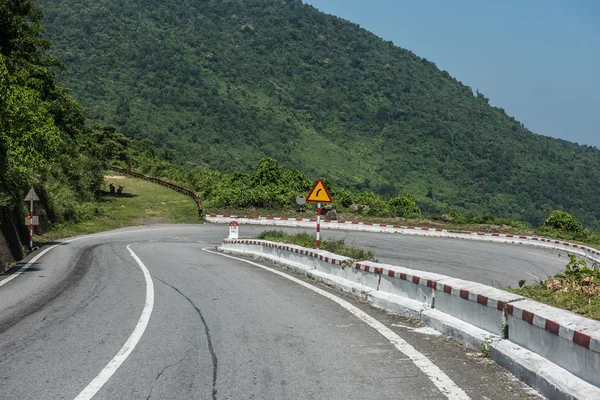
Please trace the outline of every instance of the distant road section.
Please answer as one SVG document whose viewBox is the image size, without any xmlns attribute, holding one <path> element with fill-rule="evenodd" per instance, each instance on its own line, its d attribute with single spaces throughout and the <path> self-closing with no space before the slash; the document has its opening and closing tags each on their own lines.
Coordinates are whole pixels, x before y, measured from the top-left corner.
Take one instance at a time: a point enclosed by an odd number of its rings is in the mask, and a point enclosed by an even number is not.
<svg viewBox="0 0 600 400">
<path fill-rule="evenodd" d="M 558 250 L 523 245 L 436 237 L 353 231 L 346 231 L 329 229 L 321 231 L 321 239 L 344 239 L 347 245 L 365 248 L 373 251 L 380 262 L 421 270 L 439 273 L 457 278 L 474 281 L 493 286 L 517 286 L 520 279 L 524 279 L 531 283 L 563 271 L 569 260 L 567 252 Z M 240 237 L 251 237 L 265 230 L 281 230 L 292 233 L 301 232 L 313 234 L 314 230 L 306 227 L 300 228 L 273 226 L 244 225 L 240 219 Z M 227 232 L 227 227 L 223 226 L 223 231 Z"/>
</svg>

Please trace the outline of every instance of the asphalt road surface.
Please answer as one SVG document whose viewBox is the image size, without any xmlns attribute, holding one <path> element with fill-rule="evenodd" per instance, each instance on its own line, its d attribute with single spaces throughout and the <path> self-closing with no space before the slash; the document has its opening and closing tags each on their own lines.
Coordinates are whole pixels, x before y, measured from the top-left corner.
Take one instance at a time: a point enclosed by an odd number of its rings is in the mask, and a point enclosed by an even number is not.
<svg viewBox="0 0 600 400">
<path fill-rule="evenodd" d="M 201 250 L 214 248 L 227 233 L 227 225 L 186 225 L 130 228 L 64 242 L 51 249 L 10 282 L 11 274 L 0 276 L 0 399 L 415 399 L 528 399 L 536 396 L 497 365 L 452 340 L 417 326 L 414 322 L 377 310 L 325 287 L 268 264 L 262 265 Z M 552 271 L 564 262 L 553 254 L 523 247 L 389 235 L 338 232 L 334 234 L 375 250 L 381 261 L 406 260 L 402 265 L 427 269 L 442 260 L 457 277 L 491 279 L 510 273 L 520 273 L 530 266 L 532 274 Z M 474 248 L 486 248 L 487 257 L 468 257 Z M 241 227 L 241 235 L 250 235 L 265 228 Z M 333 230 L 323 234 L 332 238 Z M 434 250 L 442 244 L 446 250 Z M 39 251 L 23 261 L 30 261 Z"/>
<path fill-rule="evenodd" d="M 359 247 L 373 251 L 379 262 L 442 274 L 456 278 L 474 281 L 497 287 L 517 286 L 519 281 L 523 279 L 530 283 L 536 282 L 559 272 L 563 272 L 569 260 L 567 252 L 524 245 L 495 243 L 460 239 L 441 238 L 395 234 L 334 230 L 321 230 L 321 239 L 344 239 L 346 245 Z M 281 230 L 292 233 L 298 232 L 315 233 L 309 228 L 287 228 L 246 225 L 240 227 L 240 237 L 251 237 L 264 230 Z M 227 228 L 222 227 L 223 235 L 227 235 Z"/>
</svg>

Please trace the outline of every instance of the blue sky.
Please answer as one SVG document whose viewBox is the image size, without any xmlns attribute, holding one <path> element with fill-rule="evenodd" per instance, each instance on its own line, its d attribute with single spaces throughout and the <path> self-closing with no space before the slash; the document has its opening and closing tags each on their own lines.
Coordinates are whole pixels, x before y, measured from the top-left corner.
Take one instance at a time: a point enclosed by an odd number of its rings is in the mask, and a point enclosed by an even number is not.
<svg viewBox="0 0 600 400">
<path fill-rule="evenodd" d="M 600 0 L 318 0 L 303 0 L 320 10 L 349 20 L 387 40 L 433 62 L 463 83 L 481 92 L 490 99 L 490 104 L 503 108 L 533 132 L 600 148 Z"/>
</svg>

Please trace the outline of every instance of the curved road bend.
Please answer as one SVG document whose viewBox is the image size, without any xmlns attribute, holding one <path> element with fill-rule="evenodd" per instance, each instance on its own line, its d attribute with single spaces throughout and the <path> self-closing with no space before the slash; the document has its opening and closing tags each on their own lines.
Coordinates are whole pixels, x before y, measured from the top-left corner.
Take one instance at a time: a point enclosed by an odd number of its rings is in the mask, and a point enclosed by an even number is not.
<svg viewBox="0 0 600 400">
<path fill-rule="evenodd" d="M 520 279 L 524 279 L 531 283 L 563 271 L 569 260 L 566 252 L 522 245 L 496 243 L 458 239 L 415 236 L 385 233 L 377 233 L 321 229 L 321 239 L 344 239 L 347 245 L 372 250 L 380 262 L 395 265 L 447 275 L 456 278 L 474 281 L 493 286 L 517 286 Z M 281 230 L 292 233 L 302 232 L 313 234 L 314 230 L 306 228 L 290 228 L 240 225 L 240 237 L 251 237 L 265 230 Z M 223 226 L 221 236 L 227 236 L 227 228 Z"/>
<path fill-rule="evenodd" d="M 451 340 L 418 328 L 411 321 L 376 310 L 320 285 L 305 281 L 296 282 L 287 278 L 300 279 L 298 275 L 279 274 L 245 261 L 203 251 L 203 247 L 214 247 L 226 233 L 227 226 L 193 225 L 131 228 L 85 238 L 56 246 L 17 278 L 5 283 L 7 275 L 0 277 L 0 399 L 20 399 L 426 399 L 529 399 L 532 395 L 504 370 Z"/>
</svg>

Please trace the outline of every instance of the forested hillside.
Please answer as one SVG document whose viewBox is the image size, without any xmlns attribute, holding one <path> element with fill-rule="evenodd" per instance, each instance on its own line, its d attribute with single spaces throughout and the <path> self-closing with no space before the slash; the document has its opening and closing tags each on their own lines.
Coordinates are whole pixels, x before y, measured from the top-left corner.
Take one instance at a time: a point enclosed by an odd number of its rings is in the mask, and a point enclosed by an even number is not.
<svg viewBox="0 0 600 400">
<path fill-rule="evenodd" d="M 42 13 L 38 6 L 27 0 L 0 0 L 0 217 L 3 233 L 6 226 L 21 228 L 26 204 L 22 201 L 30 187 L 34 187 L 41 199 L 36 205 L 36 214 L 42 216 L 46 224 L 68 220 L 74 220 L 91 211 L 85 206 L 95 199 L 102 189 L 104 170 L 110 160 L 118 155 L 116 144 L 125 138 L 113 129 L 100 126 L 86 126 L 84 109 L 69 95 L 67 90 L 57 84 L 54 70 L 61 63 L 56 59 L 45 54 L 51 43 L 42 38 Z"/>
<path fill-rule="evenodd" d="M 352 23 L 323 13 L 297 0 L 128 0 L 41 0 L 48 37 L 54 43 L 53 52 L 67 64 L 59 76 L 88 111 L 89 121 L 113 124 L 132 139 L 149 138 L 164 149 L 163 154 L 187 167 L 211 167 L 227 172 L 249 169 L 265 156 L 274 157 L 283 164 L 300 169 L 312 178 L 323 176 L 340 186 L 372 190 L 390 197 L 406 192 L 415 196 L 424 212 L 446 212 L 453 208 L 521 219 L 537 225 L 546 217 L 545 210 L 561 208 L 576 214 L 587 226 L 600 228 L 600 150 L 534 134 L 499 108 L 491 107 L 484 95 L 459 82 L 427 60 L 383 40 Z"/>
</svg>

